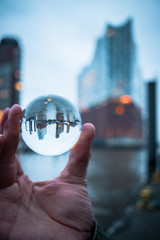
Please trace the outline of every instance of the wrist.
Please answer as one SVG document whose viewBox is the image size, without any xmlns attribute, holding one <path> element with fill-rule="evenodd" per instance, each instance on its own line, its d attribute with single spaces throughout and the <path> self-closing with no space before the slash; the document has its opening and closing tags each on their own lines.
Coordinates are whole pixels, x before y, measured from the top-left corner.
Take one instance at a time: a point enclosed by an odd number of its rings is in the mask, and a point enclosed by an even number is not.
<svg viewBox="0 0 160 240">
<path fill-rule="evenodd" d="M 93 233 L 92 238 L 91 240 L 110 240 L 110 239 L 99 224 L 98 223 L 96 219 L 95 220 L 93 229 Z"/>
</svg>

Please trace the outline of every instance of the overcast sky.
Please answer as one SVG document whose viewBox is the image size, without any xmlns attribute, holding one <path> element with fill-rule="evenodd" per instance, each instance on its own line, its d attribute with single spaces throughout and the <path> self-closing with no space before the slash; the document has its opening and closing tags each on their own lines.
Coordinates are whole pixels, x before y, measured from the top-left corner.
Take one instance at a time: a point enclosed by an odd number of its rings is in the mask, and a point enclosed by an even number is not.
<svg viewBox="0 0 160 240">
<path fill-rule="evenodd" d="M 23 94 L 22 97 L 22 106 L 26 105 L 30 99 L 41 94 L 48 93 L 53 93 L 66 97 L 77 105 L 77 79 L 79 74 L 84 66 L 90 63 L 93 56 L 96 44 L 96 39 L 104 34 L 106 24 L 110 23 L 117 26 L 124 23 L 129 17 L 134 19 L 134 24 L 133 29 L 135 42 L 137 46 L 137 53 L 138 61 L 142 76 L 145 81 L 154 78 L 160 79 L 160 10 L 160 0 L 83 0 L 79 1 L 73 0 L 0 0 L 0 38 L 7 36 L 14 36 L 20 40 L 23 54 L 22 65 Z"/>
</svg>

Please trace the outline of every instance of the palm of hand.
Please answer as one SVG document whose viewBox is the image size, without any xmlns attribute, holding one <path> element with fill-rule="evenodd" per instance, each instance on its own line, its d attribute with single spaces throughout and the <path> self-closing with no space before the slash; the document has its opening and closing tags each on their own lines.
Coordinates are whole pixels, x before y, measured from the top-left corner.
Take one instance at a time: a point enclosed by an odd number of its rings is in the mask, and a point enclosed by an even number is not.
<svg viewBox="0 0 160 240">
<path fill-rule="evenodd" d="M 53 180 L 41 182 L 31 182 L 27 176 L 23 172 L 21 168 L 17 157 L 14 152 L 8 155 L 4 154 L 4 150 L 6 145 L 5 140 L 1 138 L 0 142 L 1 143 L 1 160 L 0 164 L 6 174 L 10 174 L 6 180 L 3 173 L 0 178 L 0 183 L 2 179 L 7 184 L 2 184 L 0 192 L 0 236 L 5 239 L 48 239 L 46 240 L 53 239 L 57 240 L 60 239 L 72 240 L 79 239 L 90 239 L 94 220 L 92 208 L 88 195 L 85 184 L 86 168 L 89 157 L 88 150 L 81 153 L 83 142 L 82 140 L 76 148 L 71 151 L 69 162 L 60 176 Z M 84 162 L 82 162 L 82 156 L 86 162 L 84 167 Z M 12 135 L 12 137 L 16 138 L 18 137 Z M 13 120 L 13 116 L 9 117 Z M 4 133 L 4 128 L 2 125 L 3 131 Z M 11 130 L 9 128 L 6 132 Z M 76 160 L 78 163 L 78 170 Z M 11 160 L 9 162 L 9 156 Z"/>
<path fill-rule="evenodd" d="M 10 237 L 14 239 L 23 239 L 22 236 L 24 236 L 28 239 L 88 239 L 93 222 L 93 217 L 92 210 L 87 192 L 84 186 L 71 183 L 62 182 L 58 178 L 52 181 L 34 183 L 30 181 L 26 175 L 22 175 L 18 177 L 18 181 L 8 188 L 1 190 L 0 207 L 2 209 L 0 219 L 3 218 L 4 230 L 3 234 L 6 236 L 6 230 L 9 233 L 8 238 Z"/>
</svg>

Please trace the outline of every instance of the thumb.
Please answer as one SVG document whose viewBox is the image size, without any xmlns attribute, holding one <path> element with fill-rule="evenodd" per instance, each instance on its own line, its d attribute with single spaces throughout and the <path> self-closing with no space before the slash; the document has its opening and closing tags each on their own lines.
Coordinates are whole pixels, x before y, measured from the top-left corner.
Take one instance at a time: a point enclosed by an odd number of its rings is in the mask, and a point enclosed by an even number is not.
<svg viewBox="0 0 160 240">
<path fill-rule="evenodd" d="M 70 178 L 70 180 L 75 178 L 76 177 L 80 178 L 85 179 L 87 171 L 87 169 L 91 153 L 91 147 L 94 136 L 95 129 L 93 125 L 89 123 L 87 123 L 83 125 L 81 134 L 79 139 L 75 146 L 72 148 L 69 156 L 69 160 L 65 168 L 61 174 L 60 176 L 66 177 L 68 181 Z"/>
</svg>

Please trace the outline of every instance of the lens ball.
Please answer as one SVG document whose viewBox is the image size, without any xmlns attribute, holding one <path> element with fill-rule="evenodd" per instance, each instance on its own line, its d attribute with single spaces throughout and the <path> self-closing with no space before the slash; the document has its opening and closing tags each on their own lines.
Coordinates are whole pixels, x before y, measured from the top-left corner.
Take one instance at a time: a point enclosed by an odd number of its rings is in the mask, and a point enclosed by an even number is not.
<svg viewBox="0 0 160 240">
<path fill-rule="evenodd" d="M 22 137 L 24 141 L 28 146 L 31 149 L 37 153 L 44 155 L 53 156 L 62 154 L 66 152 L 72 148 L 76 143 L 79 138 L 81 132 L 81 128 L 82 124 L 80 115 L 78 111 L 72 103 L 66 99 L 62 97 L 55 95 L 47 95 L 45 96 L 41 96 L 35 99 L 29 103 L 23 111 L 23 114 L 21 123 L 21 127 Z"/>
</svg>

